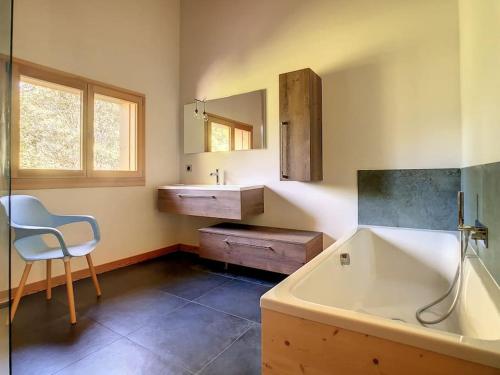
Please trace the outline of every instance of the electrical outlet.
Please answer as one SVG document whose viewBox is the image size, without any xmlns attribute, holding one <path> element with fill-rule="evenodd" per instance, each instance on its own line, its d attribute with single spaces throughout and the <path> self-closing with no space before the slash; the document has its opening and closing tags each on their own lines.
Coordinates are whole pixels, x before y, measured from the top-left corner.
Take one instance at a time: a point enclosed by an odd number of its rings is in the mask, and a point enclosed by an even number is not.
<svg viewBox="0 0 500 375">
<path fill-rule="evenodd" d="M 192 172 L 192 166 L 193 165 L 190 164 L 186 165 L 186 172 Z"/>
</svg>

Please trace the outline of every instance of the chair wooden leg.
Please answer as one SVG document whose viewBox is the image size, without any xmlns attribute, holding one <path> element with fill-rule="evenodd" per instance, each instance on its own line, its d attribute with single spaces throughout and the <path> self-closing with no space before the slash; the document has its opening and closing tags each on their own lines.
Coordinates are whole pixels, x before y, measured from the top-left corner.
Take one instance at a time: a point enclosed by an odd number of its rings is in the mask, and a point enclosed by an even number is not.
<svg viewBox="0 0 500 375">
<path fill-rule="evenodd" d="M 98 297 L 101 296 L 101 292 L 100 287 L 95 270 L 95 269 L 93 265 L 92 259 L 90 254 L 87 254 L 86 257 L 91 275 L 96 291 Z"/>
<path fill-rule="evenodd" d="M 11 309 L 11 314 L 10 319 L 12 323 L 13 320 L 15 315 L 21 298 L 23 294 L 24 288 L 30 271 L 32 266 L 32 263 L 27 263 L 23 272 L 20 283 L 17 289 L 13 303 Z"/>
<path fill-rule="evenodd" d="M 47 300 L 51 300 L 52 296 L 51 285 L 51 271 L 52 267 L 51 266 L 51 260 L 47 260 L 46 263 L 46 298 Z"/>
<path fill-rule="evenodd" d="M 70 313 L 70 318 L 71 324 L 75 324 L 76 322 L 76 316 L 74 298 L 74 294 L 72 280 L 71 270 L 70 263 L 70 259 L 68 258 L 69 259 L 64 259 L 64 264 L 66 276 L 66 280 L 67 294 L 68 302 Z"/>
</svg>

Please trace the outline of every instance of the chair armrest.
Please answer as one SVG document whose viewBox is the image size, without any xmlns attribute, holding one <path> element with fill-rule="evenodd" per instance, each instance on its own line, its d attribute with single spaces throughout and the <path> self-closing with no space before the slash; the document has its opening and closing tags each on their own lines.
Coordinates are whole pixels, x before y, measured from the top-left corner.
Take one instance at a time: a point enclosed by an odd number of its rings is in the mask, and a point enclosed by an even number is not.
<svg viewBox="0 0 500 375">
<path fill-rule="evenodd" d="M 98 224 L 94 217 L 87 215 L 52 215 L 53 220 L 56 227 L 68 224 L 82 222 L 86 222 L 90 224 L 92 228 L 93 234 L 96 241 L 100 241 L 100 232 Z"/>
<path fill-rule="evenodd" d="M 21 238 L 33 236 L 38 235 L 49 234 L 54 235 L 57 239 L 60 245 L 61 250 L 65 256 L 71 256 L 68 250 L 64 240 L 62 234 L 58 229 L 49 227 L 29 226 L 12 223 L 11 226 L 15 231 L 16 235 L 16 240 Z"/>
</svg>

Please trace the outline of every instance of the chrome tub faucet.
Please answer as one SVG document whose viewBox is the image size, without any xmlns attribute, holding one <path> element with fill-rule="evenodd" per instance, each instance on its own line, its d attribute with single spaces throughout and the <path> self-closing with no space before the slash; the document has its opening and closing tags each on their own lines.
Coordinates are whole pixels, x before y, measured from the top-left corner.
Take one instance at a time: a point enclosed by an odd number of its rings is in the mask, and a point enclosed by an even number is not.
<svg viewBox="0 0 500 375">
<path fill-rule="evenodd" d="M 477 218 L 474 226 L 466 225 L 464 223 L 464 192 L 460 191 L 458 194 L 458 231 L 462 232 L 468 236 L 473 240 L 478 241 L 478 240 L 483 241 L 486 248 L 488 248 L 488 228 L 481 224 Z"/>
</svg>

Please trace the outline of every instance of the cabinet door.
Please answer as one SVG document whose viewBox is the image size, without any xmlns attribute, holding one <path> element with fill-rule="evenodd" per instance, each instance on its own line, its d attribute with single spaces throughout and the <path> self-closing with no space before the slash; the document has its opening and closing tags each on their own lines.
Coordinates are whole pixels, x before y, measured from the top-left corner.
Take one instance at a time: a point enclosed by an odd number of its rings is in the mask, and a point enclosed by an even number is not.
<svg viewBox="0 0 500 375">
<path fill-rule="evenodd" d="M 310 68 L 292 72 L 280 74 L 280 176 L 280 180 L 313 181 L 322 179 L 321 152 L 321 80 Z"/>
</svg>

